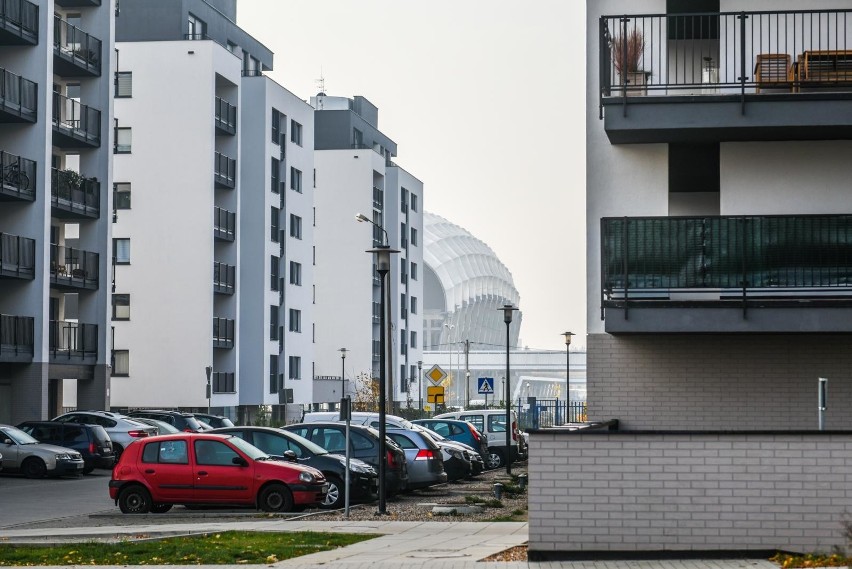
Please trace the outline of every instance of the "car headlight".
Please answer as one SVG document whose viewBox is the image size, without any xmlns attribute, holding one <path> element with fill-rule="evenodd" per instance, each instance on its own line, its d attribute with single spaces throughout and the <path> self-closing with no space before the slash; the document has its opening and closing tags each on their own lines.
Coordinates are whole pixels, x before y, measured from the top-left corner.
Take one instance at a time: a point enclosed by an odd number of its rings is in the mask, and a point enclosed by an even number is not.
<svg viewBox="0 0 852 569">
<path fill-rule="evenodd" d="M 449 449 L 449 453 L 455 458 L 462 458 L 462 453 L 459 451 L 455 449 Z"/>
<path fill-rule="evenodd" d="M 313 483 L 315 480 L 315 476 L 311 473 L 306 471 L 302 471 L 299 475 L 299 480 L 306 483 Z"/>
<path fill-rule="evenodd" d="M 55 460 L 72 460 L 72 458 L 70 454 L 66 453 L 60 453 L 55 455 Z"/>
<path fill-rule="evenodd" d="M 350 462 L 350 470 L 353 472 L 367 474 L 372 474 L 376 472 L 370 465 L 366 464 L 359 464 Z"/>
</svg>

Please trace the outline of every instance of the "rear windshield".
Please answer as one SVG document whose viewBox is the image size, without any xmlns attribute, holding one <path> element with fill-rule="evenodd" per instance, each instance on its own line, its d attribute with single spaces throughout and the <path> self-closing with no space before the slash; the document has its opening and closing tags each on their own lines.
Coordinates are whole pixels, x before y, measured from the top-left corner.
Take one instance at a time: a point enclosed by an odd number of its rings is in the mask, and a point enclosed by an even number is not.
<svg viewBox="0 0 852 569">
<path fill-rule="evenodd" d="M 93 436 L 97 441 L 106 441 L 110 440 L 108 434 L 105 429 L 101 426 L 97 425 L 90 425 Z"/>
</svg>

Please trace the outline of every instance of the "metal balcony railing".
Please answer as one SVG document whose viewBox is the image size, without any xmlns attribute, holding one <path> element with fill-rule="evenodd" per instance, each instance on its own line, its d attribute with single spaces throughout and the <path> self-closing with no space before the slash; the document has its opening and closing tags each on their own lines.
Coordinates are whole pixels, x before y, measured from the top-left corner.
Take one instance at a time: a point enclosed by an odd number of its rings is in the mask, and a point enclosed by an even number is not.
<svg viewBox="0 0 852 569">
<path fill-rule="evenodd" d="M 800 93 L 831 90 L 852 91 L 852 10 L 797 10 L 791 11 L 727 12 L 678 14 L 604 15 L 599 19 L 600 97 L 631 95 L 736 94 L 775 92 Z"/>
<path fill-rule="evenodd" d="M 96 358 L 98 353 L 98 325 L 85 323 L 50 320 L 49 325 L 49 347 L 51 359 L 87 359 Z"/>
<path fill-rule="evenodd" d="M 53 126 L 59 132 L 72 140 L 94 146 L 100 146 L 101 112 L 59 93 L 53 93 Z"/>
<path fill-rule="evenodd" d="M 217 96 L 215 99 L 215 127 L 220 131 L 227 134 L 235 134 L 237 125 L 237 108 L 226 100 Z"/>
<path fill-rule="evenodd" d="M 59 16 L 54 15 L 54 54 L 66 61 L 73 64 L 88 74 L 101 75 L 101 64 L 102 42 L 95 37 L 70 24 Z M 77 75 L 67 67 L 60 71 L 71 76 Z"/>
<path fill-rule="evenodd" d="M 236 217 L 235 213 L 216 206 L 214 209 L 214 237 L 226 241 L 235 241 Z"/>
<path fill-rule="evenodd" d="M 219 152 L 215 152 L 214 157 L 214 181 L 217 186 L 231 189 L 235 188 L 236 180 L 236 160 L 229 157 Z"/>
<path fill-rule="evenodd" d="M 18 316 L 0 314 L 0 362 L 5 361 L 13 361 L 23 356 L 28 356 L 31 358 L 34 354 L 34 317 Z"/>
<path fill-rule="evenodd" d="M 36 162 L 7 152 L 0 151 L 0 187 L 0 194 L 24 200 L 35 201 L 36 179 Z"/>
<path fill-rule="evenodd" d="M 34 45 L 38 43 L 38 6 L 28 0 L 2 0 L 0 3 L 0 27 L 10 33 L 33 44 Z"/>
<path fill-rule="evenodd" d="M 214 292 L 225 294 L 234 294 L 235 288 L 235 266 L 218 262 L 214 262 L 213 273 L 213 278 Z"/>
<path fill-rule="evenodd" d="M 688 217 L 666 218 L 605 218 L 601 220 L 602 302 L 629 298 L 666 299 L 669 292 L 687 289 L 747 296 L 763 295 L 814 296 L 852 296 L 852 215 L 780 216 Z"/>
<path fill-rule="evenodd" d="M 212 372 L 212 389 L 213 393 L 236 393 L 235 376 L 235 372 Z"/>
<path fill-rule="evenodd" d="M 95 178 L 85 178 L 75 171 L 52 168 L 51 173 L 51 191 L 52 207 L 59 211 L 58 215 L 66 217 L 70 215 L 76 217 L 98 218 L 100 211 L 100 182 Z"/>
<path fill-rule="evenodd" d="M 213 317 L 213 348 L 233 348 L 235 339 L 235 321 L 236 320 L 218 317 Z"/>
<path fill-rule="evenodd" d="M 33 279 L 35 275 L 35 240 L 6 233 L 0 233 L 0 276 L 7 277 Z"/>
<path fill-rule="evenodd" d="M 99 253 L 59 245 L 50 244 L 50 270 L 52 283 L 79 288 L 97 289 L 99 285 Z"/>
<path fill-rule="evenodd" d="M 23 119 L 28 121 L 35 122 L 37 115 L 37 84 L 5 69 L 1 68 L 2 76 L 2 82 L 0 82 L 0 108 L 7 117 L 15 117 L 11 120 Z"/>
</svg>

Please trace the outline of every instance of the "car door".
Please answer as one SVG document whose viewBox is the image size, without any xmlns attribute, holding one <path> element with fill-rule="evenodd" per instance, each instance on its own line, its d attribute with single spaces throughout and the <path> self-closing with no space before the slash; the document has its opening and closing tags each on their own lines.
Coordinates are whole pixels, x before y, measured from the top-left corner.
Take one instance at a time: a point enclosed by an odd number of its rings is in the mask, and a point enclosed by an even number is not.
<svg viewBox="0 0 852 569">
<path fill-rule="evenodd" d="M 252 475 L 253 469 L 251 460 L 248 467 L 233 463 L 234 458 L 244 458 L 233 448 L 224 441 L 208 439 L 193 439 L 195 501 L 205 503 L 253 503 L 254 489 Z"/>
<path fill-rule="evenodd" d="M 2 429 L 0 429 L 0 454 L 2 454 L 2 465 L 4 470 L 11 469 L 16 469 L 20 467 L 21 458 L 20 455 L 20 448 L 13 438 Z M 8 440 L 10 444 L 4 442 Z"/>
<path fill-rule="evenodd" d="M 194 481 L 194 473 L 189 460 L 188 441 L 184 439 L 174 439 L 158 442 L 146 442 L 140 456 L 139 470 L 142 474 L 152 492 L 152 497 L 155 502 L 170 503 L 192 502 L 195 498 Z"/>
</svg>

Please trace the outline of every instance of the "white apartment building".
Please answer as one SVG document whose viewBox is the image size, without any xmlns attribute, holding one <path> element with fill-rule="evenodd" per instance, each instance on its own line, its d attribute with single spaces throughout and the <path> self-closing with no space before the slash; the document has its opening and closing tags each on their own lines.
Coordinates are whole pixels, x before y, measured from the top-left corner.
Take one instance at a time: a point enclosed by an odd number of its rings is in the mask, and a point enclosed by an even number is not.
<svg viewBox="0 0 852 569">
<path fill-rule="evenodd" d="M 373 256 L 365 252 L 384 243 L 386 232 L 388 245 L 401 252 L 395 255 L 386 285 L 391 313 L 388 336 L 388 355 L 389 399 L 404 404 L 416 398 L 417 362 L 422 360 L 423 183 L 391 160 L 396 154 L 396 144 L 378 129 L 378 109 L 363 97 L 332 97 L 321 94 L 310 99 L 315 109 L 316 221 L 315 233 L 316 251 L 316 337 L 315 348 L 317 388 L 313 402 L 337 403 L 341 396 L 341 371 L 344 375 L 346 393 L 352 394 L 357 376 L 379 378 L 380 332 L 380 283 Z M 373 220 L 373 226 L 355 221 L 356 214 L 362 214 Z M 341 358 L 340 348 L 347 348 L 345 360 Z"/>
<path fill-rule="evenodd" d="M 113 134 L 111 126 L 113 82 L 114 2 L 110 0 L 24 0 L 0 4 L 0 70 L 3 88 L 0 92 L 0 340 L 0 423 L 51 418 L 71 403 L 89 408 L 105 408 L 109 402 L 110 331 L 108 321 L 110 262 L 110 222 Z"/>
</svg>

